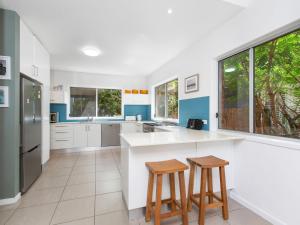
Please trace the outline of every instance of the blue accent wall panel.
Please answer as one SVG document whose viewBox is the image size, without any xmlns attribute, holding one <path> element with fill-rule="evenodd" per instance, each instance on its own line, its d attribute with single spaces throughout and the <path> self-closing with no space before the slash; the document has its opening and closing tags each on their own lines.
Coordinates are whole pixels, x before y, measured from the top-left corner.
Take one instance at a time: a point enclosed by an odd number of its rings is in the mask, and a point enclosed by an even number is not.
<svg viewBox="0 0 300 225">
<path fill-rule="evenodd" d="M 205 96 L 207 97 L 203 97 L 188 99 L 180 100 L 179 103 L 179 116 L 180 114 L 179 122 L 180 126 L 186 127 L 189 118 L 207 120 L 208 124 L 203 126 L 203 130 L 209 130 L 209 96 Z"/>
<path fill-rule="evenodd" d="M 124 105 L 124 116 L 135 116 L 139 114 L 142 115 L 142 120 L 150 120 L 151 118 L 151 105 Z M 51 105 L 50 103 L 50 112 L 58 112 L 59 114 L 59 122 L 72 122 L 81 121 L 79 120 L 67 120 L 67 105 L 65 104 L 56 104 L 52 103 Z"/>
<path fill-rule="evenodd" d="M 151 118 L 151 105 L 124 105 L 124 116 L 135 116 L 139 114 L 142 115 L 142 119 L 143 121 L 150 120 Z"/>
<path fill-rule="evenodd" d="M 50 112 L 58 112 L 59 114 L 59 122 L 66 122 L 67 120 L 67 105 L 65 104 L 52 104 L 54 103 L 50 104 Z"/>
</svg>

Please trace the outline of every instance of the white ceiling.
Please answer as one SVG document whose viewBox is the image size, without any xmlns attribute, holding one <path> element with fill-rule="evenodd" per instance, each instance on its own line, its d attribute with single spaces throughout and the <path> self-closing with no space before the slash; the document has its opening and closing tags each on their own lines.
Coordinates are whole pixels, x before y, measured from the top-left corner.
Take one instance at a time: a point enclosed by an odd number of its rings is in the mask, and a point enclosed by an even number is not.
<svg viewBox="0 0 300 225">
<path fill-rule="evenodd" d="M 238 13 L 245 7 L 244 3 L 250 0 L 25 0 L 0 0 L 0 6 L 17 11 L 23 20 L 47 48 L 51 55 L 51 67 L 54 69 L 108 74 L 131 75 L 147 75 L 155 70 L 174 57 L 206 33 L 219 26 Z M 103 53 L 100 57 L 91 58 L 83 55 L 80 49 L 87 45 L 99 47 Z M 173 14 L 166 13 L 169 8 L 173 8 Z"/>
</svg>

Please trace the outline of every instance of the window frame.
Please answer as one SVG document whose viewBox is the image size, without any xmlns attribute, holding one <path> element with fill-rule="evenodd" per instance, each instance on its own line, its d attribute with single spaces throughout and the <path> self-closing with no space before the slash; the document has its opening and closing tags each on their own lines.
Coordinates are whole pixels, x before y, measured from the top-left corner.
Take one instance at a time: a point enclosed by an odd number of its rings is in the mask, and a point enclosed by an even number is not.
<svg viewBox="0 0 300 225">
<path fill-rule="evenodd" d="M 90 117 L 83 117 L 85 116 L 79 117 L 74 117 L 70 116 L 71 110 L 71 88 L 86 88 L 95 89 L 96 99 L 96 116 L 91 118 L 97 119 L 112 120 L 117 120 L 124 119 L 124 99 L 123 90 L 122 88 L 110 87 L 104 87 L 86 86 L 80 86 L 72 85 L 67 88 L 68 91 L 67 96 L 67 120 L 86 120 Z M 98 90 L 100 89 L 111 89 L 120 90 L 121 92 L 121 114 L 120 116 L 110 117 L 99 117 L 98 114 Z"/>
<path fill-rule="evenodd" d="M 221 57 L 217 58 L 217 65 L 218 81 L 217 86 L 218 90 L 217 115 L 216 113 L 217 123 L 217 129 L 220 130 L 238 133 L 246 134 L 250 134 L 254 135 L 275 138 L 279 138 L 291 140 L 300 140 L 300 138 L 288 137 L 287 135 L 286 137 L 278 135 L 273 135 L 262 133 L 256 133 L 255 130 L 256 112 L 254 95 L 255 91 L 255 48 L 265 44 L 272 41 L 288 35 L 297 31 L 300 29 L 299 25 L 288 28 L 278 34 L 273 34 L 268 38 L 263 39 L 263 41 L 256 42 L 246 47 L 240 49 L 236 51 L 232 51 L 231 53 Z M 221 90 L 220 89 L 220 62 L 224 60 L 240 53 L 244 52 L 249 51 L 249 131 L 238 131 L 227 128 L 220 128 L 220 94 Z"/>
<path fill-rule="evenodd" d="M 152 120 L 157 121 L 162 121 L 179 123 L 179 85 L 179 81 L 178 77 L 173 77 L 169 79 L 157 84 L 152 87 L 154 97 L 152 102 L 153 107 L 152 108 Z M 178 100 L 177 98 L 178 106 L 178 110 L 177 108 L 178 114 L 178 118 L 176 119 L 172 118 L 168 118 L 168 105 L 167 84 L 176 80 L 177 80 L 178 84 Z M 160 85 L 165 85 L 165 91 L 166 95 L 165 96 L 165 117 L 156 117 L 156 93 L 155 91 L 157 87 L 162 86 Z"/>
</svg>

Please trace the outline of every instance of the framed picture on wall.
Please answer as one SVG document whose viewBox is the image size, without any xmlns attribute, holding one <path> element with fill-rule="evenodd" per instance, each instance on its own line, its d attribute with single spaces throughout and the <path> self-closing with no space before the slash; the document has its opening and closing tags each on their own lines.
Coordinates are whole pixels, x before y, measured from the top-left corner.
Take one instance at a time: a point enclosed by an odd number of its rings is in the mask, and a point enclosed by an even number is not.
<svg viewBox="0 0 300 225">
<path fill-rule="evenodd" d="M 9 56 L 0 56 L 0 79 L 4 79 L 8 80 L 11 79 L 11 60 Z"/>
<path fill-rule="evenodd" d="M 3 107 L 9 107 L 9 90 L 8 86 L 0 86 L 0 108 Z"/>
<path fill-rule="evenodd" d="M 189 93 L 198 91 L 199 89 L 199 74 L 194 74 L 196 75 L 193 75 L 189 77 L 185 78 L 185 93 Z"/>
</svg>

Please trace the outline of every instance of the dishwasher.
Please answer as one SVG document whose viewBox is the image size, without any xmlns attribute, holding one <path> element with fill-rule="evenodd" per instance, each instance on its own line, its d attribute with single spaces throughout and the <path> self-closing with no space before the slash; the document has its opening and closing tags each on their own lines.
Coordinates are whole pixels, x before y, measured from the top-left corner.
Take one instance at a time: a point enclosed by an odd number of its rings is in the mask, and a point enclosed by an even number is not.
<svg viewBox="0 0 300 225">
<path fill-rule="evenodd" d="M 120 146 L 120 124 L 102 124 L 101 127 L 101 147 L 116 146 Z"/>
</svg>

